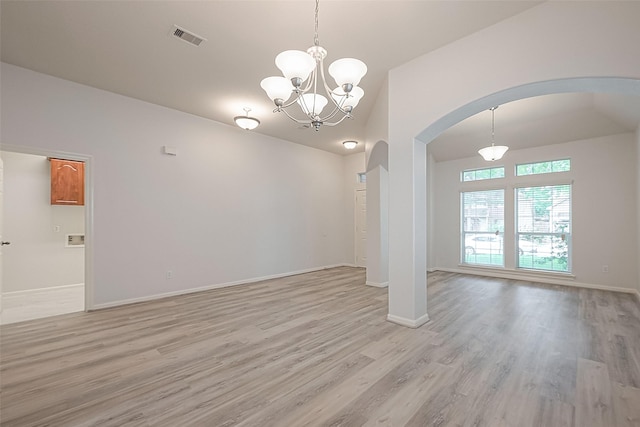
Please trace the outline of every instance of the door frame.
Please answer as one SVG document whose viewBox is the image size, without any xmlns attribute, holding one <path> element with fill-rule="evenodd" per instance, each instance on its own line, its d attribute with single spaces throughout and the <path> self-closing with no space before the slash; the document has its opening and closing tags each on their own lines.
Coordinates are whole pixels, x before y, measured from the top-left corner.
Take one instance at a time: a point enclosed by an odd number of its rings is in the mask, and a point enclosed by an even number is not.
<svg viewBox="0 0 640 427">
<path fill-rule="evenodd" d="M 0 151 L 4 151 L 41 156 L 64 158 L 70 160 L 81 161 L 85 163 L 85 173 L 84 177 L 85 193 L 85 214 L 84 273 L 84 311 L 87 312 L 93 310 L 94 304 L 94 278 L 93 235 L 94 224 L 93 223 L 93 156 L 84 154 L 38 148 L 18 146 L 3 143 L 0 147 Z"/>
</svg>

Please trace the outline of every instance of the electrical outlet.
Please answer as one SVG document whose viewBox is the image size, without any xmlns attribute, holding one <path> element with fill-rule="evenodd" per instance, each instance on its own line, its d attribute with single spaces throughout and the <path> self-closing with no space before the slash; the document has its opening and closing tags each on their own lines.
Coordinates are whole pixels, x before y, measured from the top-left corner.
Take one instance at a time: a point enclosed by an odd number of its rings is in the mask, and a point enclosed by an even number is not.
<svg viewBox="0 0 640 427">
<path fill-rule="evenodd" d="M 609 266 L 607 265 L 603 265 L 602 268 L 602 272 L 604 273 L 608 273 L 609 271 Z"/>
<path fill-rule="evenodd" d="M 60 225 L 56 225 L 52 228 L 54 228 L 54 232 L 60 232 L 61 228 Z"/>
<path fill-rule="evenodd" d="M 166 279 L 171 279 L 173 278 L 173 274 L 172 270 L 168 270 L 166 273 Z"/>
</svg>

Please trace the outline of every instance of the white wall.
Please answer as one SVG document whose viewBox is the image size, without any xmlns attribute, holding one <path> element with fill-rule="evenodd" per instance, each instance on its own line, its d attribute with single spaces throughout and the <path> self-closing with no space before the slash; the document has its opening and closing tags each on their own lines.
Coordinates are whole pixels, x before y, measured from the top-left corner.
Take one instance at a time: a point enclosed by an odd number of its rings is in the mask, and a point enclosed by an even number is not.
<svg viewBox="0 0 640 427">
<path fill-rule="evenodd" d="M 390 173 L 389 260 L 389 318 L 415 327 L 426 320 L 426 256 L 422 256 L 427 235 L 421 229 L 427 220 L 422 211 L 424 155 L 416 145 L 416 138 L 426 143 L 454 124 L 490 107 L 525 97 L 568 91 L 621 92 L 640 95 L 640 55 L 629 55 L 640 43 L 640 28 L 637 24 L 640 8 L 639 2 L 544 2 L 539 5 L 391 70 L 389 74 L 389 162 Z"/>
<path fill-rule="evenodd" d="M 637 205 L 636 203 L 637 211 L 636 209 L 637 227 L 637 258 L 635 262 L 637 266 L 637 276 L 638 280 L 636 286 L 637 290 L 640 296 L 640 124 L 635 133 L 636 145 L 636 168 L 637 173 L 636 186 L 636 197 Z"/>
<path fill-rule="evenodd" d="M 435 184 L 435 221 L 438 225 L 435 230 L 436 264 L 439 269 L 471 272 L 480 270 L 459 266 L 460 214 L 460 192 L 489 188 L 505 188 L 505 213 L 510 216 L 514 211 L 514 198 L 510 197 L 516 184 L 533 185 L 539 180 L 549 184 L 573 182 L 572 191 L 572 235 L 573 251 L 572 262 L 574 279 L 564 279 L 559 276 L 540 275 L 540 281 L 618 288 L 635 289 L 638 281 L 637 261 L 638 257 L 636 201 L 638 197 L 635 185 L 628 185 L 637 179 L 637 163 L 634 134 L 622 134 L 612 136 L 508 152 L 501 162 L 489 166 L 504 165 L 508 176 L 504 179 L 460 184 L 460 174 L 461 170 L 488 167 L 487 163 L 479 156 L 463 159 L 436 163 Z M 513 171 L 517 163 L 562 159 L 571 158 L 571 172 L 560 174 L 548 174 L 529 177 L 513 177 Z M 514 221 L 510 218 L 505 218 L 505 235 L 513 235 Z M 514 272 L 515 256 L 505 257 L 506 272 Z M 609 265 L 609 273 L 602 273 L 602 265 Z"/>
<path fill-rule="evenodd" d="M 369 170 L 369 162 L 372 151 L 375 145 L 379 141 L 383 141 L 387 142 L 389 139 L 389 122 L 388 118 L 389 104 L 389 89 L 388 78 L 385 78 L 376 97 L 376 100 L 368 119 L 365 130 L 365 146 L 367 170 Z M 385 167 L 388 171 L 388 166 L 385 160 Z"/>
<path fill-rule="evenodd" d="M 54 206 L 50 204 L 50 166 L 46 157 L 7 152 L 0 152 L 4 162 L 4 214 L 3 235 L 11 244 L 3 249 L 3 292 L 10 292 L 84 283 L 84 248 L 65 247 L 65 234 L 84 234 L 84 206 Z M 54 226 L 59 226 L 59 232 L 54 231 Z"/>
<path fill-rule="evenodd" d="M 92 237 L 94 297 L 89 306 L 100 306 L 157 295 L 346 263 L 345 246 L 353 244 L 353 233 L 344 223 L 345 204 L 352 196 L 344 187 L 345 161 L 341 156 L 284 141 L 9 65 L 1 64 L 2 142 L 15 151 L 54 150 L 89 155 L 88 172 L 93 183 L 93 233 Z M 176 147 L 179 155 L 171 156 L 161 153 L 164 145 Z M 173 279 L 165 278 L 168 270 L 173 271 Z"/>
<path fill-rule="evenodd" d="M 345 233 L 344 250 L 344 258 L 349 265 L 356 265 L 355 252 L 355 191 L 358 189 L 366 189 L 366 185 L 358 182 L 356 174 L 365 172 L 365 152 L 359 152 L 344 157 L 344 187 L 345 191 L 344 220 Z"/>
</svg>

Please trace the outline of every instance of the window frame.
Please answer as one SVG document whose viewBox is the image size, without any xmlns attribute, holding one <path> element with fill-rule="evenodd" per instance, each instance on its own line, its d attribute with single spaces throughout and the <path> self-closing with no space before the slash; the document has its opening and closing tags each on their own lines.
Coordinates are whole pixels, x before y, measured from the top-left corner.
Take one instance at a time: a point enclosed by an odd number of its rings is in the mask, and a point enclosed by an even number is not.
<svg viewBox="0 0 640 427">
<path fill-rule="evenodd" d="M 515 261 L 515 266 L 516 270 L 522 270 L 546 273 L 568 274 L 572 274 L 572 260 L 573 250 L 572 246 L 573 212 L 573 183 L 542 183 L 530 183 L 514 186 L 514 236 L 516 252 Z M 568 223 L 568 231 L 551 231 L 547 232 L 531 231 L 520 231 L 520 214 L 519 216 L 520 205 L 519 190 L 524 189 L 544 188 L 545 187 L 568 187 L 568 210 L 569 214 Z M 549 254 L 549 256 L 543 257 L 538 257 L 535 255 L 539 249 L 535 243 L 531 245 L 531 265 L 523 265 L 522 257 L 526 255 L 521 247 L 521 237 L 530 235 L 530 239 L 525 239 L 525 241 L 533 241 L 537 240 L 538 244 L 546 238 L 550 239 L 548 250 L 540 253 Z M 555 250 L 561 250 L 563 244 L 566 245 L 566 269 L 553 269 L 554 259 L 562 259 L 553 255 Z M 537 268 L 533 266 L 536 262 L 540 263 L 545 262 L 551 263 L 552 268 Z M 564 244 L 560 243 L 560 249 L 558 249 L 558 239 Z M 550 226 L 552 225 L 553 219 L 550 219 Z M 542 260 L 548 258 L 546 262 Z"/>
<path fill-rule="evenodd" d="M 503 187 L 497 188 L 470 189 L 467 191 L 461 190 L 459 198 L 460 202 L 460 234 L 459 247 L 460 251 L 459 258 L 461 264 L 469 266 L 497 268 L 505 268 L 505 262 L 504 243 L 505 235 L 504 231 L 505 227 L 505 201 L 506 189 Z M 502 210 L 502 216 L 501 220 L 502 224 L 498 225 L 497 230 L 493 231 L 466 230 L 467 217 L 466 214 L 465 194 L 497 192 L 501 192 Z M 467 259 L 469 255 L 474 256 L 476 262 L 478 254 L 474 251 L 478 250 L 477 246 L 473 246 L 474 252 L 471 254 L 467 254 L 468 249 L 467 240 L 469 238 L 475 239 L 482 236 L 497 236 L 500 240 L 498 253 L 493 252 L 492 242 L 483 249 L 490 251 L 484 254 L 489 256 L 489 262 L 486 263 L 472 262 Z M 490 262 L 495 257 L 500 257 L 500 263 Z M 488 214 L 486 217 L 487 221 L 492 219 Z M 491 225 L 492 224 L 487 224 L 487 228 Z M 492 209 L 489 205 L 487 209 Z"/>
</svg>

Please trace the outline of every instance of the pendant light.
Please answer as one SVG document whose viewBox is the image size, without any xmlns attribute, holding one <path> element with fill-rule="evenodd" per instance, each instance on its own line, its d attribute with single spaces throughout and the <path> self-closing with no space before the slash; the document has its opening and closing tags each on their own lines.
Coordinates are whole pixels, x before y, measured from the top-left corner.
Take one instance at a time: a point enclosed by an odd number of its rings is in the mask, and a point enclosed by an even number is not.
<svg viewBox="0 0 640 427">
<path fill-rule="evenodd" d="M 246 107 L 242 109 L 246 112 L 244 116 L 238 116 L 234 117 L 235 123 L 240 127 L 246 130 L 251 130 L 256 128 L 261 122 L 256 118 L 249 116 L 250 108 Z"/>
<path fill-rule="evenodd" d="M 501 159 L 508 149 L 508 146 L 495 146 L 495 110 L 499 107 L 497 106 L 490 108 L 490 110 L 492 113 L 492 127 L 491 142 L 491 146 L 486 147 L 479 150 L 478 153 L 487 161 L 493 161 Z"/>
</svg>

